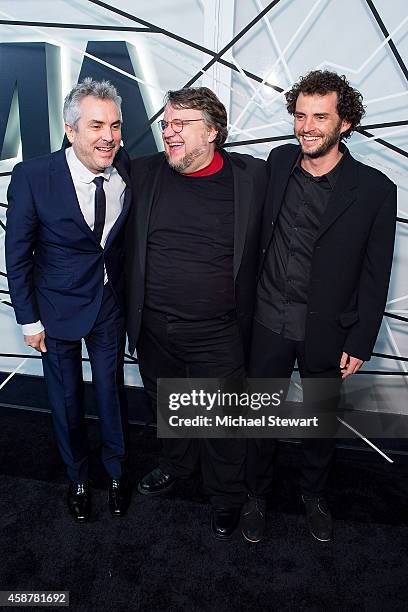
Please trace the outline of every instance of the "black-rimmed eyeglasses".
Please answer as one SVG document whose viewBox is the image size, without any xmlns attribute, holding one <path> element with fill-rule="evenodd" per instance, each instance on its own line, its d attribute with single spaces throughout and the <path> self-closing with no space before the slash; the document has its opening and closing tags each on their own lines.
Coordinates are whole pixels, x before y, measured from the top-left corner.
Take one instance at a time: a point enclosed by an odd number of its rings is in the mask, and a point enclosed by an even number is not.
<svg viewBox="0 0 408 612">
<path fill-rule="evenodd" d="M 179 119 L 175 119 L 171 121 L 167 121 L 163 120 L 158 121 L 158 126 L 163 133 L 169 125 L 175 133 L 180 133 L 183 129 L 185 125 L 187 125 L 191 122 L 201 121 L 204 119 L 202 118 L 198 119 L 184 120 Z"/>
</svg>

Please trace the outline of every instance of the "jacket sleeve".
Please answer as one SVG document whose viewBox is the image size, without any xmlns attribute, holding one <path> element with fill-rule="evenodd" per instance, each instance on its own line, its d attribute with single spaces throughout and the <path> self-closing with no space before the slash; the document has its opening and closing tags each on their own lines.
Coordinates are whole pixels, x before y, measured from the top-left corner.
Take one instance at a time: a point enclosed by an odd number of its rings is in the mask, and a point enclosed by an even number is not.
<svg viewBox="0 0 408 612">
<path fill-rule="evenodd" d="M 15 312 L 16 319 L 19 324 L 32 323 L 39 320 L 40 316 L 35 295 L 33 274 L 34 262 L 34 254 L 37 236 L 38 220 L 31 188 L 22 164 L 16 165 L 13 171 L 7 195 L 8 199 L 7 221 L 5 245 L 6 263 L 10 296 Z"/>
<path fill-rule="evenodd" d="M 358 322 L 350 330 L 344 346 L 344 351 L 350 355 L 366 361 L 370 359 L 377 337 L 381 323 L 386 302 L 391 271 L 394 244 L 397 208 L 397 191 L 396 186 L 392 184 L 373 222 L 366 250 L 358 290 Z"/>
</svg>

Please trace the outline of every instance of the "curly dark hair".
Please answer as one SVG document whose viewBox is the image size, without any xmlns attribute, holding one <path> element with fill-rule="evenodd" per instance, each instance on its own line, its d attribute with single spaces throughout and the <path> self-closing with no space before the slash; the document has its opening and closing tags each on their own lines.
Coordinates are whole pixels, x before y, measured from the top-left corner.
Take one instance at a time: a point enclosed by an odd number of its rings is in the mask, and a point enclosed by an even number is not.
<svg viewBox="0 0 408 612">
<path fill-rule="evenodd" d="M 344 75 L 339 76 L 336 72 L 316 70 L 301 77 L 285 95 L 286 99 L 288 112 L 293 115 L 295 111 L 297 99 L 300 93 L 307 95 L 311 95 L 315 94 L 322 95 L 333 92 L 337 93 L 337 111 L 340 119 L 351 123 L 351 127 L 341 135 L 342 140 L 350 137 L 352 133 L 359 125 L 362 118 L 365 114 L 364 107 L 362 103 L 362 94 L 357 90 L 351 87 Z"/>
<path fill-rule="evenodd" d="M 217 130 L 217 135 L 214 142 L 217 147 L 221 147 L 224 143 L 228 135 L 227 122 L 227 113 L 225 107 L 213 91 L 206 87 L 190 87 L 177 90 L 171 90 L 166 93 L 164 100 L 165 104 L 170 103 L 173 107 L 178 108 L 196 109 L 202 111 L 204 121 L 208 127 L 211 127 Z"/>
</svg>

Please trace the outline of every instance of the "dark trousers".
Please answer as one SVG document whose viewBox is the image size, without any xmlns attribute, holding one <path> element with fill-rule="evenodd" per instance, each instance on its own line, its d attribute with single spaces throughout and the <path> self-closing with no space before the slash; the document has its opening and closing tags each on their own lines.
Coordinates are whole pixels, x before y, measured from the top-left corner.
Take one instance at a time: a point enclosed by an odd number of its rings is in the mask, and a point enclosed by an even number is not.
<svg viewBox="0 0 408 612">
<path fill-rule="evenodd" d="M 303 402 L 312 405 L 323 386 L 313 385 L 313 379 L 327 379 L 327 386 L 330 405 L 326 401 L 324 409 L 332 411 L 334 420 L 340 397 L 341 380 L 340 369 L 328 369 L 323 372 L 311 372 L 306 365 L 304 342 L 286 339 L 255 321 L 254 323 L 249 372 L 250 378 L 287 378 L 286 394 L 289 384 L 289 380 L 297 359 L 303 387 Z M 302 458 L 300 484 L 303 495 L 318 496 L 323 494 L 330 469 L 336 441 L 331 437 L 318 439 L 306 438 L 302 440 Z M 263 497 L 270 492 L 272 485 L 276 439 L 248 439 L 246 480 L 249 492 L 253 495 Z"/>
<path fill-rule="evenodd" d="M 102 461 L 109 476 L 117 479 L 122 475 L 126 458 L 127 417 L 123 389 L 123 369 L 125 336 L 123 315 L 108 284 L 104 288 L 102 303 L 96 320 L 89 334 L 84 338 L 90 361 L 100 423 L 102 444 Z M 48 352 L 42 354 L 43 369 L 52 411 L 54 428 L 59 449 L 67 469 L 68 476 L 72 481 L 84 482 L 88 477 L 88 446 L 83 403 L 82 352 L 82 339 L 71 341 L 58 339 L 46 335 L 45 341 Z"/>
<path fill-rule="evenodd" d="M 234 314 L 214 319 L 202 321 L 186 321 L 145 308 L 142 329 L 137 348 L 141 376 L 146 390 L 149 394 L 155 407 L 157 402 L 157 378 L 237 378 L 244 375 L 244 358 L 241 337 Z M 165 471 L 179 477 L 188 477 L 196 470 L 200 461 L 205 493 L 215 507 L 240 507 L 246 496 L 244 483 L 245 473 L 244 468 L 246 447 L 245 441 L 237 439 L 181 439 L 162 439 L 162 458 L 159 466 Z"/>
</svg>

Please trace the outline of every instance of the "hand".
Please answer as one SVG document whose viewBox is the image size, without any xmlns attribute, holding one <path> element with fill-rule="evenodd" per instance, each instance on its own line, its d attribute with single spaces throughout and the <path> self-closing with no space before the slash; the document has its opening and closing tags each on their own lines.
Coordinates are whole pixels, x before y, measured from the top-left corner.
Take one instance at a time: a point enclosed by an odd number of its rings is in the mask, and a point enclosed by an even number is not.
<svg viewBox="0 0 408 612">
<path fill-rule="evenodd" d="M 343 351 L 340 363 L 340 367 L 342 374 L 342 379 L 344 379 L 350 375 L 354 374 L 360 369 L 364 362 L 363 360 L 351 356 Z"/>
<path fill-rule="evenodd" d="M 43 331 L 39 333 L 34 335 L 24 335 L 24 341 L 26 345 L 31 347 L 42 353 L 48 352 L 45 343 L 45 332 Z"/>
</svg>

